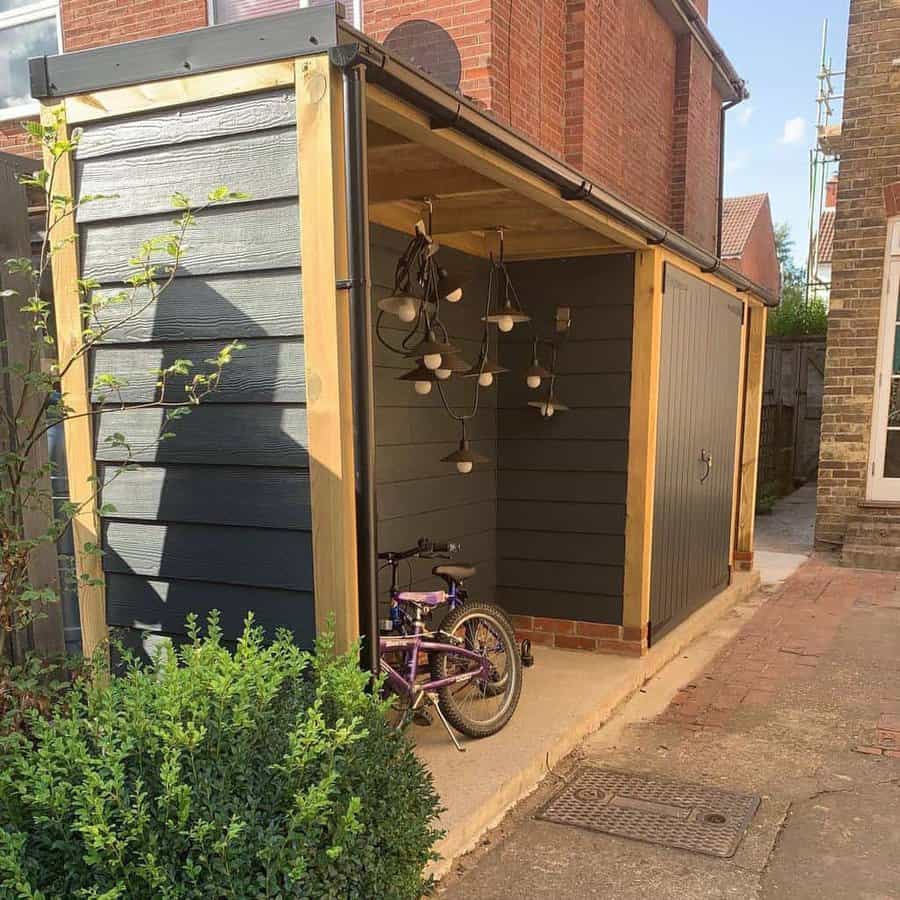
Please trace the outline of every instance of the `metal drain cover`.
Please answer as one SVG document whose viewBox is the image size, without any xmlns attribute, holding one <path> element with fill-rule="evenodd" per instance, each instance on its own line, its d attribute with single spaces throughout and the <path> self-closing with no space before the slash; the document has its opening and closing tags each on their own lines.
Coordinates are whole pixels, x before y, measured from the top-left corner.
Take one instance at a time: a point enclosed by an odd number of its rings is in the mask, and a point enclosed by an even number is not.
<svg viewBox="0 0 900 900">
<path fill-rule="evenodd" d="M 733 856 L 760 802 L 759 796 L 743 794 L 661 778 L 587 767 L 578 771 L 566 787 L 544 807 L 538 819 L 725 858 Z"/>
</svg>

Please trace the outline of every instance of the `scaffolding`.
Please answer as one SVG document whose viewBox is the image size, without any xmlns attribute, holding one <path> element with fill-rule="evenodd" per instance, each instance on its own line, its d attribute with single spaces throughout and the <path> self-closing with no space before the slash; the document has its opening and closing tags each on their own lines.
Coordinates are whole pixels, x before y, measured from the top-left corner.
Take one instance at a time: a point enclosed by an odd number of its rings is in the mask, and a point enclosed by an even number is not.
<svg viewBox="0 0 900 900">
<path fill-rule="evenodd" d="M 842 85 L 835 85 L 844 75 L 844 71 L 835 71 L 832 60 L 828 53 L 828 18 L 823 21 L 820 63 L 817 75 L 816 120 L 816 144 L 810 151 L 808 245 L 805 287 L 805 298 L 807 302 L 814 298 L 822 299 L 827 305 L 830 289 L 830 273 L 826 281 L 821 274 L 819 230 L 825 205 L 827 182 L 837 174 L 839 159 L 836 141 L 840 134 L 840 119 L 836 106 L 843 100 Z"/>
</svg>

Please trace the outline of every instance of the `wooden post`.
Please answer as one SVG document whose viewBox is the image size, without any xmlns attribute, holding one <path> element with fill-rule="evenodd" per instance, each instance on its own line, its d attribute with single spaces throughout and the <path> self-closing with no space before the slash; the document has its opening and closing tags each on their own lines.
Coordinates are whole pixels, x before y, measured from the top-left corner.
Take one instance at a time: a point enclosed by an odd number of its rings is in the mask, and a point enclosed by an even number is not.
<svg viewBox="0 0 900 900">
<path fill-rule="evenodd" d="M 757 484 L 766 333 L 767 310 L 765 306 L 750 305 L 748 309 L 749 317 L 749 331 L 746 364 L 745 409 L 740 470 L 740 489 L 736 539 L 734 554 L 736 566 L 741 569 L 751 569 L 753 562 L 754 528 Z"/>
<path fill-rule="evenodd" d="M 86 354 L 78 355 L 82 347 L 83 324 L 80 306 L 77 232 L 70 204 L 75 201 L 72 153 L 63 154 L 54 162 L 49 152 L 45 152 L 45 167 L 53 172 L 52 195 L 70 198 L 70 203 L 57 210 L 51 222 L 51 244 L 56 247 L 52 259 L 54 303 L 59 366 L 65 373 L 61 380 L 62 401 L 71 409 L 64 427 L 70 501 L 80 508 L 72 523 L 79 602 L 83 654 L 88 658 L 107 640 L 107 631 L 104 579 L 100 555 L 89 550 L 101 544 L 100 523 L 96 500 L 97 486 L 94 462 L 93 434 L 88 375 L 88 360 Z M 41 120 L 44 125 L 59 127 L 59 140 L 69 137 L 63 105 L 55 106 L 48 103 L 42 106 Z"/>
<path fill-rule="evenodd" d="M 657 427 L 657 420 L 663 292 L 663 255 L 657 248 L 635 253 L 634 325 L 633 329 L 625 550 L 623 626 L 625 640 L 638 642 L 643 652 L 647 646 L 647 628 L 650 612 L 650 586 Z"/>
<path fill-rule="evenodd" d="M 304 312 L 314 571 L 316 627 L 320 634 L 333 621 L 337 651 L 346 650 L 359 636 L 352 396 L 349 316 L 346 292 L 337 290 L 337 281 L 347 278 L 346 213 L 343 148 L 342 85 L 325 55 L 296 60 L 296 82 L 301 225 L 301 262 Z"/>
</svg>

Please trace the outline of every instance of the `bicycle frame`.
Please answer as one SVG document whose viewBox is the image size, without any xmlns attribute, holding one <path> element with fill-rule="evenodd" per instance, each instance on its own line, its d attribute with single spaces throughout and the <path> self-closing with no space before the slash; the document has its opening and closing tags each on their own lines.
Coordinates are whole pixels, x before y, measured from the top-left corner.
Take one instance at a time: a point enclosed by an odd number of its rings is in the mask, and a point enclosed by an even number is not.
<svg viewBox="0 0 900 900">
<path fill-rule="evenodd" d="M 417 607 L 416 617 L 410 620 L 414 630 L 413 635 L 381 636 L 379 642 L 381 672 L 385 675 L 387 684 L 395 693 L 415 699 L 418 695 L 434 692 L 450 684 L 461 683 L 477 677 L 490 678 L 490 666 L 486 657 L 476 652 L 444 642 L 427 640 L 432 634 L 425 631 L 420 611 Z M 419 656 L 423 653 L 440 653 L 478 663 L 479 668 L 421 684 L 416 684 L 419 671 Z M 384 660 L 384 654 L 391 651 L 404 651 L 406 675 L 400 673 Z M 398 561 L 391 561 L 392 573 L 390 592 L 392 604 L 399 603 L 400 590 L 397 581 Z M 447 603 L 452 611 L 464 602 L 455 582 L 451 582 L 447 594 Z"/>
</svg>

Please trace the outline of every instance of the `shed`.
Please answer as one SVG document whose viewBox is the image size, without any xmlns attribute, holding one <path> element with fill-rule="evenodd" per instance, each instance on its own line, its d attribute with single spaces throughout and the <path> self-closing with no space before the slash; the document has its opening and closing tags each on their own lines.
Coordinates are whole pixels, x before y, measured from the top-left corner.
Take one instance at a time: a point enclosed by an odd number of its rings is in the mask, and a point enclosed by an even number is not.
<svg viewBox="0 0 900 900">
<path fill-rule="evenodd" d="M 55 172 L 60 195 L 118 194 L 59 221 L 59 234 L 78 233 L 54 260 L 54 292 L 62 362 L 80 336 L 77 277 L 88 276 L 115 290 L 136 243 L 167 227 L 173 191 L 199 198 L 221 183 L 250 195 L 201 214 L 186 262 L 159 303 L 111 335 L 91 361 L 92 370 L 127 376 L 127 411 L 69 420 L 65 437 L 73 500 L 86 502 L 76 523 L 76 544 L 102 542 L 104 559 L 78 552 L 77 567 L 97 581 L 81 590 L 80 616 L 86 652 L 105 639 L 109 626 L 179 636 L 188 611 L 221 610 L 226 637 L 236 635 L 249 609 L 265 627 L 288 626 L 305 645 L 333 618 L 339 647 L 378 629 L 377 550 L 410 545 L 421 534 L 457 541 L 479 570 L 469 589 L 504 604 L 523 633 L 564 646 L 636 654 L 728 585 L 733 567 L 751 565 L 760 398 L 767 292 L 706 251 L 639 212 L 346 25 L 337 6 L 318 6 L 255 20 L 31 61 L 32 87 L 47 121 L 58 115 L 82 135 L 74 159 Z M 418 394 L 402 376 L 411 361 L 393 352 L 405 326 L 376 306 L 396 289 L 397 263 L 421 222 L 440 247 L 440 266 L 465 282 L 463 301 L 442 307 L 442 321 L 463 356 L 474 362 L 485 338 L 483 302 L 503 244 L 504 272 L 531 321 L 531 328 L 487 329 L 487 347 L 506 371 L 481 390 L 477 414 L 467 425 L 468 446 L 485 460 L 464 476 L 446 458 L 460 445 L 460 429 L 435 391 Z M 118 430 L 138 445 L 160 425 L 149 371 L 167 359 L 200 357 L 234 337 L 244 341 L 218 393 L 178 424 L 174 439 L 146 446 L 138 468 L 115 479 L 102 497 L 116 509 L 101 516 L 87 479 L 114 473 L 123 452 L 104 438 Z M 91 372 L 84 366 L 69 369 L 62 389 L 76 411 L 91 404 Z M 525 385 L 537 337 L 554 366 L 536 393 Z M 473 382 L 454 374 L 444 389 L 451 410 L 470 403 Z M 568 409 L 546 416 L 550 386 Z"/>
</svg>

